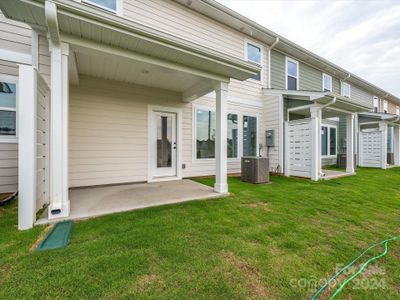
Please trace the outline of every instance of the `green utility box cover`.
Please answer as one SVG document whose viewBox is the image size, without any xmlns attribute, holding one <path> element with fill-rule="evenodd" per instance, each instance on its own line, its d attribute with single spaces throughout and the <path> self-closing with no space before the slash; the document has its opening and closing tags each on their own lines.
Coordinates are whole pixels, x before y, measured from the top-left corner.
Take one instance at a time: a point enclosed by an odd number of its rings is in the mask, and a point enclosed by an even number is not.
<svg viewBox="0 0 400 300">
<path fill-rule="evenodd" d="M 62 221 L 64 222 L 57 223 L 47 235 L 43 241 L 40 244 L 36 250 L 36 252 L 38 252 L 46 250 L 64 248 L 68 245 L 70 238 L 71 235 L 73 222 L 71 221 Z"/>
</svg>

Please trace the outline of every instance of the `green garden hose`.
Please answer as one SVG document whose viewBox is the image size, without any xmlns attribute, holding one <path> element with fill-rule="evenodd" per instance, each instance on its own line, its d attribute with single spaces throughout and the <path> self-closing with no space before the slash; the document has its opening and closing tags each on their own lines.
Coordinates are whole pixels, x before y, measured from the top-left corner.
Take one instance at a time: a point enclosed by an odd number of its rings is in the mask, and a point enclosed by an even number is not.
<svg viewBox="0 0 400 300">
<path fill-rule="evenodd" d="M 334 299 L 345 286 L 355 278 L 362 273 L 363 270 L 372 262 L 386 255 L 388 251 L 388 243 L 391 241 L 400 240 L 400 236 L 396 236 L 389 239 L 387 239 L 376 244 L 372 245 L 365 250 L 357 257 L 328 280 L 309 300 L 315 300 L 330 283 L 346 270 L 354 264 L 366 253 L 370 250 L 378 246 L 383 244 L 385 249 L 382 253 L 370 259 L 365 263 L 362 266 L 356 273 L 342 283 L 339 287 L 332 295 L 329 299 L 330 300 Z"/>
</svg>

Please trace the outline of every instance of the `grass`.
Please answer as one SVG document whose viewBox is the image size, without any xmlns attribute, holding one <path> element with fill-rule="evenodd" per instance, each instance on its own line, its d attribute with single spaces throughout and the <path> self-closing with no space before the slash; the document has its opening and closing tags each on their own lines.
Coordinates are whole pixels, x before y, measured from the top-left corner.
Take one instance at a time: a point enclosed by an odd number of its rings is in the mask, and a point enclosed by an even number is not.
<svg viewBox="0 0 400 300">
<path fill-rule="evenodd" d="M 243 183 L 237 178 L 229 178 L 231 197 L 152 208 L 112 215 L 86 221 L 75 223 L 71 243 L 66 249 L 35 253 L 29 250 L 44 228 L 40 226 L 25 232 L 16 231 L 17 207 L 15 203 L 0 208 L 0 298 L 113 298 L 250 299 L 305 299 L 311 296 L 319 279 L 334 275 L 337 264 L 345 264 L 371 244 L 395 235 L 400 235 L 400 167 L 387 170 L 361 169 L 356 176 L 315 183 L 306 180 L 273 177 L 270 185 L 254 185 Z M 337 299 L 398 299 L 400 291 L 400 241 L 389 245 L 389 254 L 371 266 L 385 271 L 378 274 L 368 272 L 362 276 L 360 281 L 345 288 Z M 201 179 L 202 183 L 213 185 L 212 179 Z M 369 254 L 368 258 L 382 251 L 381 247 Z M 328 298 L 326 293 L 321 299 Z"/>
</svg>

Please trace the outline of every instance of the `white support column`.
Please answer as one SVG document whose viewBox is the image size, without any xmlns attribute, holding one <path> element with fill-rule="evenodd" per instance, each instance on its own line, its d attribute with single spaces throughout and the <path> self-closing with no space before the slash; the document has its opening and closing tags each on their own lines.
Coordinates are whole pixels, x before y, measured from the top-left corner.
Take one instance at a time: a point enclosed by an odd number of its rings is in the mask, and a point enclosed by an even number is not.
<svg viewBox="0 0 400 300">
<path fill-rule="evenodd" d="M 346 148 L 346 173 L 354 173 L 355 169 L 354 168 L 354 121 L 355 117 L 354 114 L 350 114 L 346 116 L 346 133 L 347 131 L 346 140 L 347 141 Z"/>
<path fill-rule="evenodd" d="M 379 124 L 380 130 L 382 134 L 382 144 L 381 148 L 382 152 L 381 153 L 381 168 L 383 169 L 387 169 L 387 148 L 388 132 L 388 128 L 387 124 L 383 121 L 380 121 Z"/>
<path fill-rule="evenodd" d="M 228 83 L 221 82 L 216 85 L 215 89 L 216 95 L 216 145 L 215 149 L 216 163 L 216 179 L 215 183 L 214 190 L 219 193 L 228 193 L 227 174 L 227 113 L 228 91 Z"/>
<path fill-rule="evenodd" d="M 320 176 L 321 170 L 321 137 L 320 139 L 321 133 L 321 107 L 313 107 L 310 109 L 311 115 L 311 180 L 318 181 Z"/>
<path fill-rule="evenodd" d="M 359 164 L 359 153 L 360 149 L 359 144 L 359 129 L 358 114 L 357 112 L 354 116 L 354 153 L 356 158 L 354 164 L 356 166 L 360 165 Z"/>
<path fill-rule="evenodd" d="M 289 133 L 289 122 L 287 121 L 283 124 L 285 124 L 284 129 L 285 147 L 285 153 L 284 158 L 285 156 L 284 165 L 284 175 L 288 177 L 291 176 L 290 173 L 290 156 Z"/>
<path fill-rule="evenodd" d="M 18 95 L 19 99 L 23 99 L 23 105 L 19 105 L 18 110 L 18 127 L 19 133 L 18 162 L 18 180 L 19 186 L 18 209 L 18 229 L 23 230 L 28 229 L 33 227 L 35 221 L 36 207 L 36 190 L 37 184 L 36 169 L 36 131 L 37 75 L 34 67 L 26 65 L 19 65 L 19 74 Z"/>
<path fill-rule="evenodd" d="M 394 155 L 394 162 L 395 166 L 399 166 L 400 164 L 400 130 L 399 125 L 395 125 L 394 128 L 393 133 Z"/>
<path fill-rule="evenodd" d="M 51 92 L 50 143 L 50 196 L 49 219 L 64 217 L 69 216 L 68 178 L 68 105 L 69 95 L 68 91 L 69 87 L 68 76 L 68 62 L 69 48 L 68 44 L 62 43 L 55 45 L 50 42 L 51 64 Z"/>
</svg>

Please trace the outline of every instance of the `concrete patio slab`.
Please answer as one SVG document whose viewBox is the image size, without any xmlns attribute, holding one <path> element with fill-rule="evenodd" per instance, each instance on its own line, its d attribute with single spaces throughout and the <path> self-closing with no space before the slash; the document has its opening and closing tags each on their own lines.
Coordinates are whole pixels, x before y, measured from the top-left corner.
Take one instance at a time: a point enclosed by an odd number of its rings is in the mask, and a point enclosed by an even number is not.
<svg viewBox="0 0 400 300">
<path fill-rule="evenodd" d="M 211 187 L 186 179 L 182 180 L 166 181 L 161 182 L 118 185 L 100 187 L 76 188 L 70 190 L 70 216 L 64 219 L 79 220 L 115 213 L 168 204 L 179 203 L 194 200 L 199 200 L 224 197 L 228 195 L 216 193 Z M 47 220 L 47 211 L 35 224 L 44 224 L 58 222 L 62 219 Z"/>
<path fill-rule="evenodd" d="M 329 170 L 323 169 L 322 172 L 323 173 L 326 175 L 320 178 L 323 180 L 327 180 L 339 178 L 348 176 L 352 176 L 356 174 L 354 173 L 347 173 L 344 171 Z"/>
</svg>

